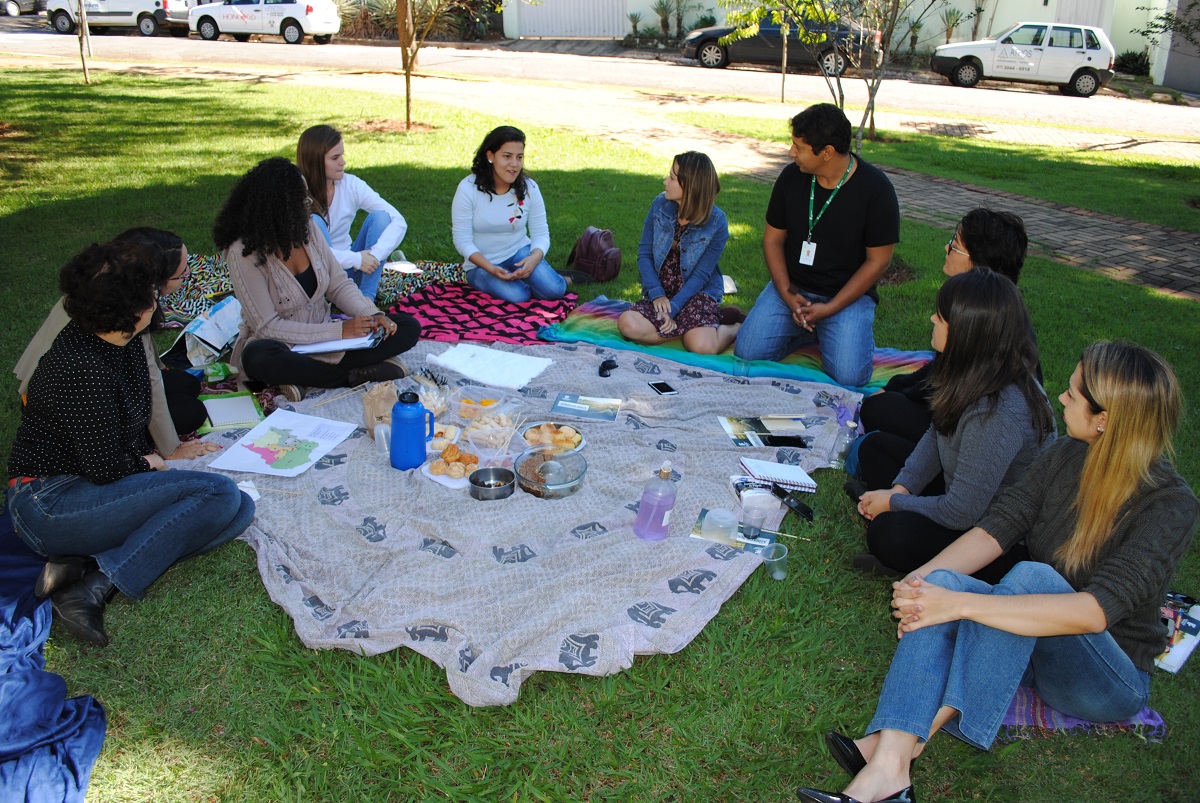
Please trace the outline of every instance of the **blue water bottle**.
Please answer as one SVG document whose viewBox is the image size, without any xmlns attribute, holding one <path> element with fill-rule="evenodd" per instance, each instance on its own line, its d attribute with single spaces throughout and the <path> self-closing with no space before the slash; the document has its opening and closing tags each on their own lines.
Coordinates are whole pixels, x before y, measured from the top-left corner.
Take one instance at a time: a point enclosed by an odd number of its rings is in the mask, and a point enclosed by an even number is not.
<svg viewBox="0 0 1200 803">
<path fill-rule="evenodd" d="M 401 394 L 392 409 L 390 441 L 390 460 L 392 467 L 401 470 L 409 470 L 422 466 L 426 457 L 426 443 L 432 439 L 434 431 L 434 415 L 421 404 L 417 393 L 409 391 Z"/>
</svg>

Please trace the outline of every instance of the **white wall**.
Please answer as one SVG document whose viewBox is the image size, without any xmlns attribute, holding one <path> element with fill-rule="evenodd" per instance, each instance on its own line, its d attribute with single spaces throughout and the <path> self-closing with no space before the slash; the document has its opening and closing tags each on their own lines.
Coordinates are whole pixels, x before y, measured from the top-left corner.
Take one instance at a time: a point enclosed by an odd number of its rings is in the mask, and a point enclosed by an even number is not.
<svg viewBox="0 0 1200 803">
<path fill-rule="evenodd" d="M 617 38 L 631 32 L 631 26 L 628 21 L 627 14 L 633 12 L 642 13 L 639 28 L 654 27 L 657 31 L 659 24 L 659 18 L 652 8 L 654 0 L 624 0 L 624 10 L 621 14 L 622 22 L 621 32 Z M 505 37 L 514 39 L 526 34 L 525 29 L 521 24 L 521 16 L 529 14 L 529 4 L 523 0 L 505 0 L 503 19 Z M 684 16 L 685 30 L 698 17 L 705 14 L 713 15 L 720 25 L 725 17 L 725 10 L 717 6 L 716 0 L 703 0 L 705 6 L 702 10 L 689 12 Z M 555 6 L 561 5 L 570 14 L 570 5 L 580 2 L 587 6 L 587 0 L 541 0 L 541 8 L 539 12 L 553 11 Z M 671 32 L 673 37 L 675 32 L 675 21 L 672 13 L 671 22 Z M 605 33 L 596 35 L 617 35 Z"/>
</svg>

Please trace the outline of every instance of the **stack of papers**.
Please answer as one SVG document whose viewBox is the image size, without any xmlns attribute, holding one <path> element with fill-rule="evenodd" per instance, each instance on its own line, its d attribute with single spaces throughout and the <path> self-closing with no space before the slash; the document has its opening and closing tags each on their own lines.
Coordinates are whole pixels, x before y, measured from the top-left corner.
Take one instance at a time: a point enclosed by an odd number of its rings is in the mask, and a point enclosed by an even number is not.
<svg viewBox="0 0 1200 803">
<path fill-rule="evenodd" d="M 529 383 L 554 362 L 548 358 L 534 357 L 468 344 L 458 344 L 439 355 L 430 354 L 425 358 L 429 363 L 456 372 L 485 385 L 516 390 Z"/>
</svg>

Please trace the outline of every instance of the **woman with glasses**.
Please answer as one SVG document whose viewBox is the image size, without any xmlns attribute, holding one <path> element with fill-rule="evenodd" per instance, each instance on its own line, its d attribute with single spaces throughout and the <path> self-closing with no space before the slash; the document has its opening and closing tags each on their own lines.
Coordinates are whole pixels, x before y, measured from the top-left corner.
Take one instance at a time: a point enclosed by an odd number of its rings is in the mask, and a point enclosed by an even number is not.
<svg viewBox="0 0 1200 803">
<path fill-rule="evenodd" d="M 723 296 L 723 280 L 719 261 L 729 237 L 725 213 L 714 204 L 721 187 L 714 167 L 708 155 L 692 151 L 677 155 L 663 184 L 665 190 L 654 199 L 644 224 L 638 259 L 643 298 L 618 317 L 618 329 L 626 339 L 653 346 L 681 336 L 684 348 L 697 354 L 720 354 L 733 343 L 741 321 L 722 322 L 719 306 Z"/>
<path fill-rule="evenodd" d="M 946 246 L 943 271 L 948 278 L 974 269 L 989 270 L 1005 276 L 1017 285 L 1026 255 L 1028 241 L 1023 222 L 1016 214 L 976 207 L 963 216 Z M 877 432 L 876 445 L 885 444 L 889 453 L 901 463 L 912 451 L 931 423 L 930 399 L 932 391 L 929 381 L 937 357 L 936 353 L 934 360 L 914 372 L 893 377 L 882 390 L 864 399 L 860 411 L 863 433 Z M 846 484 L 846 491 L 855 501 L 864 489 L 862 483 L 853 481 Z M 931 489 L 942 488 L 942 478 L 934 478 Z M 1040 366 L 1036 372 L 1040 382 Z"/>
<path fill-rule="evenodd" d="M 211 551 L 241 534 L 254 518 L 254 505 L 231 478 L 209 472 L 170 470 L 152 445 L 149 432 L 152 410 L 150 374 L 141 339 L 156 312 L 161 274 L 152 268 L 160 251 L 137 237 L 100 245 L 94 243 L 67 263 L 60 274 L 61 303 L 69 319 L 40 359 L 28 383 L 26 401 L 8 461 L 7 503 L 16 529 L 25 544 L 48 560 L 33 589 L 38 597 L 51 597 L 55 619 L 79 638 L 102 648 L 110 642 L 104 623 L 105 604 L 116 591 L 140 600 L 148 587 L 174 563 Z"/>
<path fill-rule="evenodd" d="M 989 271 L 972 271 L 949 278 L 938 292 L 931 344 L 938 356 L 930 376 L 932 422 L 912 452 L 898 461 L 878 432 L 867 435 L 859 451 L 860 465 L 868 490 L 859 497 L 858 510 L 868 521 L 867 537 L 870 554 L 883 570 L 902 575 L 925 563 L 975 524 L 1002 489 L 1017 480 L 1055 433 L 1048 399 L 1033 374 L 1039 355 L 1027 311 L 1018 289 L 1005 276 Z M 988 567 L 983 577 L 996 581 L 1020 558 L 1015 553 Z M 932 480 L 943 475 L 943 487 L 928 491 Z"/>
<path fill-rule="evenodd" d="M 152 414 L 149 429 L 158 453 L 169 459 L 188 459 L 219 449 L 216 445 L 196 441 L 181 443 L 180 436 L 191 433 L 204 423 L 207 413 L 197 397 L 201 391 L 201 383 L 184 370 L 166 368 L 159 359 L 156 344 L 151 333 L 161 327 L 162 313 L 156 308 L 151 324 L 140 338 L 146 357 L 151 382 Z M 146 269 L 152 277 L 160 296 L 167 296 L 178 290 L 189 274 L 187 250 L 181 238 L 169 231 L 147 227 L 137 227 L 126 230 L 113 239 L 113 243 L 127 243 L 145 246 L 137 252 L 151 260 Z M 19 391 L 24 397 L 30 379 L 40 359 L 69 320 L 61 298 L 54 306 L 18 361 L 13 371 L 20 381 Z"/>
<path fill-rule="evenodd" d="M 1068 436 L 1051 445 L 1023 477 L 1000 497 L 976 526 L 894 586 L 892 603 L 900 640 L 867 735 L 855 741 L 833 731 L 825 737 L 835 761 L 854 778 L 841 794 L 801 787 L 797 792 L 806 803 L 914 801 L 909 765 L 939 729 L 983 750 L 989 749 L 1019 684 L 1031 686 L 1042 700 L 1068 716 L 1098 722 L 1127 720 L 1147 705 L 1154 657 L 1165 648 L 1167 631 L 1159 612 L 1173 573 L 1192 542 L 1200 516 L 1200 503 L 1167 457 L 1183 411 L 1179 384 L 1171 367 L 1155 353 L 1128 342 L 1098 342 L 1086 348 L 1061 397 Z M 1019 564 L 994 586 L 969 577 L 1021 539 L 1027 542 L 1031 560 Z"/>
</svg>

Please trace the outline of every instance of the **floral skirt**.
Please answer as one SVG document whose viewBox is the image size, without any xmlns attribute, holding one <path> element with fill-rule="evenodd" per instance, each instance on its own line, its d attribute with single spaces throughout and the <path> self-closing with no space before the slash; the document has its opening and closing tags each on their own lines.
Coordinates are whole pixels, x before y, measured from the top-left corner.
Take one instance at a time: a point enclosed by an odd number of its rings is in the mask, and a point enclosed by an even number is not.
<svg viewBox="0 0 1200 803">
<path fill-rule="evenodd" d="M 678 328 L 666 335 L 659 334 L 666 339 L 682 336 L 686 332 L 697 327 L 715 327 L 719 326 L 718 303 L 711 297 L 702 291 L 694 295 L 684 306 L 674 318 Z M 641 314 L 657 328 L 660 324 L 658 317 L 651 300 L 644 299 L 632 305 L 630 309 Z"/>
</svg>

